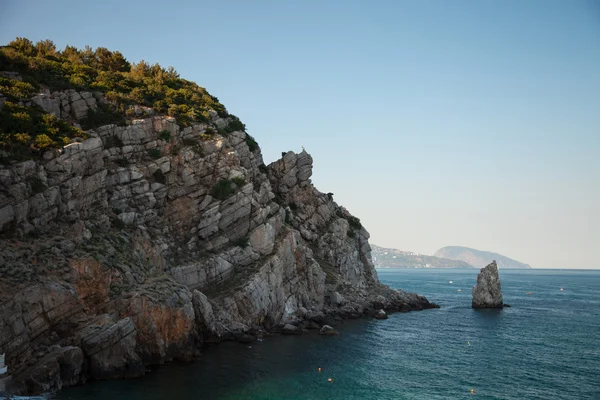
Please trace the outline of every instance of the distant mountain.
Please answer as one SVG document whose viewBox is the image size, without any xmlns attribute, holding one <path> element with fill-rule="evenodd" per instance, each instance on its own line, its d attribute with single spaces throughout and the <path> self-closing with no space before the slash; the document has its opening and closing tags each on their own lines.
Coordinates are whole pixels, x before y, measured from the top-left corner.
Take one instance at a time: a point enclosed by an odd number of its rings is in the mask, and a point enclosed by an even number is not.
<svg viewBox="0 0 600 400">
<path fill-rule="evenodd" d="M 466 262 L 418 254 L 413 252 L 403 251 L 397 249 L 380 247 L 375 245 L 371 245 L 373 261 L 376 267 L 381 268 L 474 268 Z"/>
<path fill-rule="evenodd" d="M 477 268 L 483 268 L 495 259 L 499 268 L 521 268 L 519 269 L 531 268 L 531 266 L 499 254 L 486 251 L 482 251 L 466 247 L 456 246 L 447 246 L 438 250 L 434 255 L 436 257 L 445 258 L 453 260 L 463 261 Z"/>
</svg>

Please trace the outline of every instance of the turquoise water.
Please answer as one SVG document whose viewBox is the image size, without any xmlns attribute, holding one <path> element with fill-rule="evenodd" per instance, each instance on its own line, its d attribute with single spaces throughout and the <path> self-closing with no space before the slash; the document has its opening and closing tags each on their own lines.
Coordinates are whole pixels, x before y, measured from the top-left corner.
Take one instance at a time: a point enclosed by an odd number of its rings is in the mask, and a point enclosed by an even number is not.
<svg viewBox="0 0 600 400">
<path fill-rule="evenodd" d="M 56 399 L 98 400 L 209 399 L 223 400 L 242 399 L 305 400 L 392 399 L 600 399 L 600 271 L 500 270 L 505 302 L 513 306 L 502 310 L 471 310 L 471 292 L 478 270 L 378 270 L 382 283 L 420 293 L 441 305 L 440 309 L 391 315 L 387 321 L 363 320 L 347 322 L 339 326 L 340 335 L 335 337 L 310 336 L 269 338 L 252 344 L 224 343 L 207 350 L 202 360 L 189 364 L 171 364 L 136 380 L 97 382 L 65 390 L 57 395 Z"/>
</svg>

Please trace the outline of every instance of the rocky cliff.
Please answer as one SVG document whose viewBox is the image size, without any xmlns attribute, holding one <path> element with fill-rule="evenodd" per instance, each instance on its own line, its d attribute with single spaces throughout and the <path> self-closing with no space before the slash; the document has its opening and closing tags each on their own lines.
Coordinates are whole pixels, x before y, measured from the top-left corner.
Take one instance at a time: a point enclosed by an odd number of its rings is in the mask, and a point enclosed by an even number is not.
<svg viewBox="0 0 600 400">
<path fill-rule="evenodd" d="M 355 217 L 311 184 L 312 158 L 308 153 L 285 152 L 282 158 L 266 167 L 257 144 L 242 130 L 219 134 L 231 121 L 211 110 L 209 121 L 181 127 L 174 117 L 155 115 L 138 107 L 126 124 L 108 124 L 86 131 L 86 137 L 60 148 L 44 150 L 37 158 L 0 165 L 0 353 L 5 352 L 15 392 L 40 393 L 91 380 L 143 376 L 146 366 L 176 359 L 187 360 L 197 357 L 203 343 L 231 339 L 244 340 L 291 325 L 299 330 L 335 323 L 335 318 L 376 314 L 376 310 L 407 311 L 435 307 L 422 296 L 393 290 L 379 283 L 372 261 L 368 233 Z M 46 112 L 76 124 L 91 109 L 108 103 L 102 94 L 69 90 L 37 94 L 32 101 Z"/>
</svg>

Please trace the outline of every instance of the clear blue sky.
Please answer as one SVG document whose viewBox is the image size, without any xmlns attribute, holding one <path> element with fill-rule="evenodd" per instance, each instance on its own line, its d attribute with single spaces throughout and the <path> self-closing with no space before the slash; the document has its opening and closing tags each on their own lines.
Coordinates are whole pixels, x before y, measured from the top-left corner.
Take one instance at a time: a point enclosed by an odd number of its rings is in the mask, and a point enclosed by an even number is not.
<svg viewBox="0 0 600 400">
<path fill-rule="evenodd" d="M 431 254 L 444 245 L 461 245 L 498 252 L 540 268 L 600 268 L 600 1 L 509 0 L 503 1 L 280 1 L 262 2 L 240 1 L 3 1 L 0 7 L 0 43 L 6 43 L 18 36 L 52 40 L 58 45 L 101 46 L 120 51 L 131 61 L 145 60 L 175 67 L 182 76 L 203 85 L 243 121 L 261 145 L 266 163 L 279 158 L 282 151 L 307 149 L 315 159 L 313 181 L 321 191 L 335 193 L 335 199 L 363 220 L 375 244 Z"/>
</svg>

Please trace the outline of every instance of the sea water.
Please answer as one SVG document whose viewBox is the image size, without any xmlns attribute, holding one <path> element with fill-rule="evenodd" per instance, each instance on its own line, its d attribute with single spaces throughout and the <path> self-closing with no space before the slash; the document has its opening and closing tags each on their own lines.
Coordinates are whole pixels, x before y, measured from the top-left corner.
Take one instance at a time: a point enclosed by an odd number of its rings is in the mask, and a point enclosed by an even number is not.
<svg viewBox="0 0 600 400">
<path fill-rule="evenodd" d="M 212 399 L 219 400 L 248 399 L 276 400 L 424 399 L 600 399 L 600 271 L 566 270 L 500 270 L 504 300 L 513 307 L 500 310 L 471 310 L 471 292 L 478 270 L 440 269 L 414 270 L 386 269 L 377 271 L 381 281 L 390 286 L 420 293 L 439 304 L 442 308 L 416 312 L 391 314 L 388 320 L 360 320 L 346 322 L 339 326 L 339 336 L 323 337 L 313 334 L 290 337 L 273 337 L 249 344 L 223 343 L 206 350 L 202 360 L 187 364 L 174 363 L 151 372 L 141 379 L 98 382 L 63 390 L 54 398 L 92 400 Z"/>
</svg>

